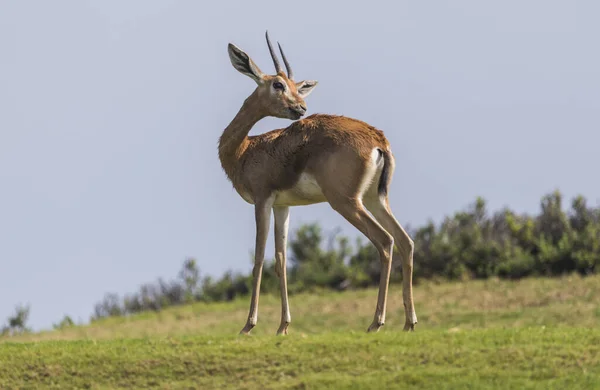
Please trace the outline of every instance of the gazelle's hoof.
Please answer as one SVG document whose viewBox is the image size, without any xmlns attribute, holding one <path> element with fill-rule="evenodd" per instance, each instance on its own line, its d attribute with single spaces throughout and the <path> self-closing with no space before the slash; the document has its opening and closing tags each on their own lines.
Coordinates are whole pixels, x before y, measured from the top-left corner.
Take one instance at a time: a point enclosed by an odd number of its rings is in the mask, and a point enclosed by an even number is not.
<svg viewBox="0 0 600 390">
<path fill-rule="evenodd" d="M 379 330 L 384 324 L 383 322 L 373 321 L 373 322 L 369 327 L 367 331 L 369 333 L 373 332 L 374 333 L 378 332 Z"/>
<path fill-rule="evenodd" d="M 403 329 L 404 331 L 408 331 L 410 332 L 414 331 L 414 330 L 416 323 L 417 322 L 413 323 L 406 321 Z"/>
<path fill-rule="evenodd" d="M 248 335 L 253 328 L 254 328 L 255 324 L 251 324 L 249 321 L 240 332 L 239 334 L 242 335 Z"/>
<path fill-rule="evenodd" d="M 288 334 L 288 330 L 289 322 L 286 322 L 282 323 L 277 331 L 276 335 L 286 335 Z"/>
</svg>

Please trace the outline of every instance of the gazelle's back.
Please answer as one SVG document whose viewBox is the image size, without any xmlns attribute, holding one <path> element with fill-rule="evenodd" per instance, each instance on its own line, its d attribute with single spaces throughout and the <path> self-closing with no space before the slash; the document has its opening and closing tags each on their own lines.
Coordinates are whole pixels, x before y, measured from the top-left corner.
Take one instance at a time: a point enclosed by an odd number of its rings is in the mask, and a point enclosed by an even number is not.
<svg viewBox="0 0 600 390">
<path fill-rule="evenodd" d="M 314 114 L 291 124 L 288 128 L 274 130 L 260 135 L 250 137 L 252 147 L 272 149 L 269 154 L 278 154 L 303 153 L 304 148 L 309 147 L 311 154 L 322 152 L 330 153 L 336 148 L 353 149 L 363 157 L 369 156 L 374 148 L 379 148 L 385 151 L 390 151 L 390 145 L 383 132 L 365 122 L 348 117 L 324 114 Z"/>
<path fill-rule="evenodd" d="M 358 189 L 362 186 L 368 186 L 375 183 L 362 183 L 357 179 L 366 177 L 357 173 L 369 169 L 373 171 L 371 176 L 377 176 L 381 171 L 383 161 L 381 152 L 389 150 L 389 143 L 381 130 L 377 129 L 362 121 L 342 116 L 315 114 L 296 122 L 284 129 L 280 129 L 249 138 L 252 156 L 262 156 L 246 162 L 245 166 L 265 165 L 270 169 L 250 169 L 254 172 L 269 172 L 270 190 L 278 193 L 275 205 L 305 205 L 326 201 L 326 183 L 334 181 L 343 182 L 338 188 L 347 188 L 348 193 L 368 191 L 368 188 Z M 252 182 L 262 182 L 266 179 L 255 177 L 247 181 L 246 186 L 253 193 Z"/>
</svg>

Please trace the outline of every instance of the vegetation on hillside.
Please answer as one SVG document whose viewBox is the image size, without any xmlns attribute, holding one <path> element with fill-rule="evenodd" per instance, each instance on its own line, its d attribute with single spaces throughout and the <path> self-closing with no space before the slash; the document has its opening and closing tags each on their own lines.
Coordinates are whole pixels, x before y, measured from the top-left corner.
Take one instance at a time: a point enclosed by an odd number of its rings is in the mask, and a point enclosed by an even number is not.
<svg viewBox="0 0 600 390">
<path fill-rule="evenodd" d="M 531 276 L 555 276 L 574 272 L 583 275 L 594 274 L 600 267 L 600 207 L 590 207 L 581 195 L 572 200 L 570 209 L 563 211 L 561 194 L 557 191 L 542 197 L 539 215 L 518 214 L 506 208 L 489 214 L 484 200 L 479 198 L 465 210 L 445 218 L 439 225 L 429 223 L 417 229 L 407 229 L 415 242 L 414 265 L 414 278 L 416 283 L 423 279 L 441 278 L 450 280 L 495 277 L 515 279 Z M 300 226 L 290 237 L 288 282 L 290 295 L 322 288 L 337 290 L 364 288 L 378 285 L 381 267 L 376 252 L 371 242 L 359 239 L 353 246 L 348 238 L 337 234 L 326 235 L 317 223 Z M 251 274 L 227 272 L 219 279 L 201 276 L 195 259 L 187 259 L 177 279 L 167 282 L 162 280 L 144 285 L 137 292 L 121 298 L 115 294 L 108 294 L 95 307 L 93 320 L 105 317 L 126 315 L 150 310 L 157 311 L 167 307 L 196 301 L 207 302 L 229 301 L 249 293 L 251 284 Z M 273 260 L 266 262 L 261 287 L 262 292 L 276 292 L 279 287 Z M 401 266 L 396 256 L 390 283 L 401 282 Z"/>
<path fill-rule="evenodd" d="M 553 278 L 542 277 L 511 280 L 495 278 L 461 281 L 422 280 L 414 290 L 415 306 L 419 320 L 417 331 L 433 330 L 444 331 L 469 331 L 474 329 L 559 327 L 568 328 L 600 328 L 600 275 L 582 276 L 577 273 Z M 103 318 L 85 325 L 70 326 L 42 332 L 21 334 L 0 340 L 17 341 L 68 340 L 155 337 L 184 337 L 196 335 L 229 336 L 237 334 L 248 317 L 248 297 L 239 297 L 229 302 L 200 302 L 170 307 L 163 310 Z M 290 297 L 291 319 L 290 334 L 314 335 L 332 331 L 341 332 L 364 332 L 372 320 L 377 296 L 377 287 L 340 292 L 324 289 L 317 291 L 296 294 Z M 278 294 L 264 294 L 260 299 L 258 324 L 252 331 L 253 336 L 274 335 L 280 320 L 281 306 Z M 404 311 L 401 286 L 395 285 L 389 289 L 386 324 L 380 332 L 400 332 L 404 324 Z"/>
<path fill-rule="evenodd" d="M 600 268 L 600 207 L 590 207 L 582 196 L 573 199 L 568 210 L 563 209 L 561 194 L 557 191 L 542 197 L 539 214 L 535 215 L 518 214 L 506 208 L 491 214 L 486 208 L 485 200 L 479 198 L 466 209 L 446 218 L 438 224 L 430 223 L 417 229 L 407 229 L 415 241 L 414 278 L 416 284 L 424 280 L 439 279 L 453 280 L 486 279 L 492 277 L 511 279 L 536 276 L 555 276 L 574 273 L 584 276 L 598 272 Z M 352 245 L 349 238 L 335 233 L 325 234 L 317 223 L 302 225 L 290 235 L 288 282 L 290 295 L 322 289 L 341 290 L 369 288 L 378 284 L 381 266 L 372 243 L 360 238 Z M 108 294 L 95 306 L 92 321 L 107 317 L 124 316 L 147 311 L 160 311 L 167 307 L 196 302 L 224 302 L 245 296 L 250 292 L 251 274 L 227 272 L 220 278 L 202 277 L 197 261 L 192 258 L 185 260 L 178 277 L 170 281 L 160 280 L 142 285 L 137 292 L 121 297 L 116 294 Z M 30 308 L 17 307 L 15 316 L 9 318 L 1 334 L 18 334 L 28 331 L 26 323 Z M 273 259 L 265 263 L 261 288 L 262 293 L 276 293 L 279 287 Z M 396 256 L 390 283 L 398 283 L 402 279 L 400 262 Z M 74 326 L 72 319 L 66 316 L 53 327 L 60 328 Z"/>
</svg>

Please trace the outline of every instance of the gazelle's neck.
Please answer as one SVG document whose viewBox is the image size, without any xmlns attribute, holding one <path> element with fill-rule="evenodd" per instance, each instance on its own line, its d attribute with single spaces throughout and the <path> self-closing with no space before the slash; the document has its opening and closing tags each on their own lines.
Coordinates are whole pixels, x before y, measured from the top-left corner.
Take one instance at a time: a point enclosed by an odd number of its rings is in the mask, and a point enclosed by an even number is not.
<svg viewBox="0 0 600 390">
<path fill-rule="evenodd" d="M 223 132 L 220 138 L 218 147 L 221 164 L 229 179 L 233 181 L 233 175 L 235 171 L 237 163 L 248 146 L 248 133 L 257 122 L 266 116 L 266 114 L 260 105 L 257 92 L 255 90 L 244 102 L 240 110 Z"/>
</svg>

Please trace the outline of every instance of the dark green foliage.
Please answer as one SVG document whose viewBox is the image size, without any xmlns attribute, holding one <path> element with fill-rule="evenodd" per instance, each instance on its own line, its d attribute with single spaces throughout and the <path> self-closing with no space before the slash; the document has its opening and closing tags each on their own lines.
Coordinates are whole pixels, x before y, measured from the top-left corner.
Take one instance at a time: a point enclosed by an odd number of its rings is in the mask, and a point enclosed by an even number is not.
<svg viewBox="0 0 600 390">
<path fill-rule="evenodd" d="M 325 287 L 335 289 L 343 289 L 350 270 L 347 266 L 347 261 L 351 253 L 347 237 L 337 237 L 336 233 L 329 237 L 328 249 L 323 249 L 323 235 L 320 227 L 316 223 L 300 227 L 296 232 L 296 236 L 290 243 L 291 252 L 289 256 L 291 265 L 289 276 L 290 291 L 297 292 L 316 287 Z"/>
<path fill-rule="evenodd" d="M 600 209 L 587 207 L 584 197 L 578 197 L 573 200 L 571 210 L 565 212 L 562 208 L 562 196 L 557 191 L 542 198 L 540 215 L 535 216 L 519 215 L 508 210 L 502 210 L 489 217 L 485 207 L 485 202 L 480 198 L 465 212 L 456 213 L 452 218 L 446 218 L 438 229 L 432 224 L 415 231 L 415 278 L 440 276 L 452 279 L 463 278 L 486 278 L 492 276 L 507 278 L 519 278 L 533 275 L 546 276 L 555 276 L 566 273 L 577 272 L 584 275 L 596 272 L 600 263 Z"/>
<path fill-rule="evenodd" d="M 27 322 L 29 318 L 30 310 L 29 306 L 16 305 L 18 306 L 15 309 L 15 314 L 7 319 L 7 324 L 0 329 L 0 335 L 5 335 L 9 336 L 13 335 L 22 334 L 30 331 L 27 325 Z"/>
<path fill-rule="evenodd" d="M 75 323 L 70 316 L 66 315 L 65 316 L 59 323 L 55 324 L 53 324 L 53 328 L 57 330 L 62 329 L 68 328 L 76 325 L 75 324 Z"/>
<path fill-rule="evenodd" d="M 166 307 L 197 301 L 201 297 L 200 276 L 200 272 L 197 266 L 195 259 L 186 259 L 180 272 L 176 280 L 169 282 L 160 279 L 155 283 L 150 283 L 142 285 L 137 293 L 132 294 L 125 296 L 122 300 L 115 294 L 107 294 L 104 299 L 95 306 L 94 314 L 92 320 L 105 317 L 126 315 L 146 311 L 159 311 Z M 205 280 L 203 284 L 210 289 L 210 281 Z"/>
<path fill-rule="evenodd" d="M 431 222 L 414 231 L 407 229 L 415 242 L 414 261 L 414 280 L 431 278 L 460 279 L 499 277 L 513 279 L 531 276 L 554 276 L 574 272 L 585 275 L 597 272 L 600 267 L 600 208 L 589 207 L 583 197 L 575 197 L 567 213 L 562 208 L 562 195 L 557 191 L 542 197 L 540 213 L 536 216 L 520 215 L 506 209 L 490 215 L 483 199 L 479 198 L 465 210 L 445 218 L 438 226 Z M 289 242 L 288 289 L 290 294 L 324 288 L 339 290 L 378 285 L 381 268 L 376 250 L 369 241 L 358 239 L 353 247 L 347 238 L 334 232 L 326 236 L 317 223 L 300 226 L 291 237 Z M 252 276 L 228 272 L 218 280 L 207 277 L 201 279 L 195 260 L 190 259 L 185 262 L 177 280 L 167 283 L 161 280 L 156 283 L 142 286 L 139 292 L 120 300 L 117 296 L 109 294 L 96 306 L 95 318 L 134 313 L 147 310 L 155 310 L 192 301 L 228 301 L 247 294 L 251 291 Z M 274 260 L 264 262 L 261 292 L 278 293 L 279 280 L 275 272 Z M 391 283 L 401 282 L 401 261 L 395 253 Z"/>
<path fill-rule="evenodd" d="M 216 281 L 209 277 L 206 277 L 203 281 L 202 287 L 200 292 L 197 296 L 197 300 L 210 302 L 221 301 L 231 301 L 239 295 L 245 295 L 250 291 L 251 285 L 251 277 L 238 274 L 228 271 L 222 278 Z M 269 279 L 267 274 L 264 280 L 268 281 Z M 269 273 L 265 270 L 265 274 Z"/>
</svg>

